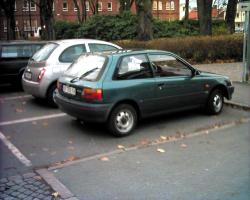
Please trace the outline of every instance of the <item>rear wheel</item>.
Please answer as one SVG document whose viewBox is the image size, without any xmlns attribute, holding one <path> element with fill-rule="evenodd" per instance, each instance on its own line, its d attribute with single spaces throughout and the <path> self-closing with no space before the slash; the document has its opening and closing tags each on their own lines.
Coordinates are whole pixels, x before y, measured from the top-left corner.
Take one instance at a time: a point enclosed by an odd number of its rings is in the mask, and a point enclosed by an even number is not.
<svg viewBox="0 0 250 200">
<path fill-rule="evenodd" d="M 50 106 L 54 107 L 58 107 L 55 101 L 55 93 L 57 88 L 55 83 L 54 85 L 53 83 L 53 86 L 52 84 L 48 90 L 47 95 L 47 101 Z"/>
<path fill-rule="evenodd" d="M 210 95 L 208 99 L 207 104 L 206 110 L 208 114 L 216 115 L 222 112 L 224 100 L 221 90 L 217 89 L 215 89 Z"/>
<path fill-rule="evenodd" d="M 135 127 L 137 123 L 137 115 L 136 111 L 133 106 L 126 104 L 120 104 L 122 105 L 118 105 L 111 113 L 108 123 L 108 127 L 111 133 L 116 136 L 120 136 L 119 137 L 128 135 L 132 132 Z"/>
</svg>

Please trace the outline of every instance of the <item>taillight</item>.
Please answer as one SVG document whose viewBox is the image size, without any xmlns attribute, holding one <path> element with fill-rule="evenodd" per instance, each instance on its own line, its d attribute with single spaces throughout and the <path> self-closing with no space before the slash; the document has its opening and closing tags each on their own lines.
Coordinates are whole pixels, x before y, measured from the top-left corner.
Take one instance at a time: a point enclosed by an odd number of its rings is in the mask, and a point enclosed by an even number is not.
<svg viewBox="0 0 250 200">
<path fill-rule="evenodd" d="M 90 100 L 95 100 L 102 101 L 103 99 L 103 93 L 102 89 L 96 89 L 88 88 L 84 88 L 82 92 L 82 98 Z"/>
<path fill-rule="evenodd" d="M 41 81 L 44 75 L 46 70 L 44 69 L 46 68 L 42 68 L 39 74 L 38 79 L 39 83 Z"/>
</svg>

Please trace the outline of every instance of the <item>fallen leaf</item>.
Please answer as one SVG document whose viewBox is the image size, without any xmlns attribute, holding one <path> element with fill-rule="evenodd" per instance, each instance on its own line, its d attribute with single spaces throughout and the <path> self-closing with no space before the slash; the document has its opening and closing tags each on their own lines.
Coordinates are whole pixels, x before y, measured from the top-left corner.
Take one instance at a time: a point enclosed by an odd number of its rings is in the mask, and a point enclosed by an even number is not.
<svg viewBox="0 0 250 200">
<path fill-rule="evenodd" d="M 38 180 L 42 180 L 42 177 L 40 176 L 35 176 L 34 179 Z"/>
<path fill-rule="evenodd" d="M 10 140 L 11 138 L 11 136 L 6 136 L 6 139 Z"/>
<path fill-rule="evenodd" d="M 49 154 L 52 155 L 52 156 L 56 154 L 56 152 L 54 151 Z"/>
<path fill-rule="evenodd" d="M 167 137 L 165 136 L 161 136 L 159 137 L 163 140 L 167 140 Z"/>
<path fill-rule="evenodd" d="M 109 158 L 107 157 L 101 157 L 100 160 L 103 161 L 109 161 Z"/>
<path fill-rule="evenodd" d="M 26 101 L 23 101 L 22 104 L 25 105 L 26 105 Z"/>
<path fill-rule="evenodd" d="M 73 144 L 73 141 L 69 140 L 71 141 L 68 141 L 69 144 Z"/>
<path fill-rule="evenodd" d="M 117 148 L 120 149 L 124 149 L 126 148 L 122 145 L 117 145 Z"/>
<path fill-rule="evenodd" d="M 182 148 L 187 148 L 187 145 L 183 143 L 179 146 Z"/>
<path fill-rule="evenodd" d="M 80 159 L 78 158 L 80 157 L 72 156 L 68 158 L 67 161 L 72 161 Z"/>
<path fill-rule="evenodd" d="M 48 126 L 48 122 L 43 122 L 43 124 L 41 124 L 45 127 L 47 127 Z"/>
<path fill-rule="evenodd" d="M 160 148 L 158 148 L 157 151 L 161 153 L 165 153 L 165 150 Z"/>
<path fill-rule="evenodd" d="M 16 113 L 22 113 L 23 111 L 23 109 L 17 108 L 15 110 Z"/>
<path fill-rule="evenodd" d="M 209 134 L 209 131 L 204 132 L 207 134 Z"/>
<path fill-rule="evenodd" d="M 36 156 L 36 153 L 31 153 L 29 154 L 31 157 Z"/>
<path fill-rule="evenodd" d="M 32 122 L 33 125 L 37 125 L 37 122 L 35 121 Z"/>
<path fill-rule="evenodd" d="M 54 192 L 53 194 L 52 192 L 52 196 L 55 198 L 59 197 L 59 193 L 58 192 Z"/>
<path fill-rule="evenodd" d="M 46 148 L 42 148 L 43 151 L 48 151 L 50 149 Z"/>
</svg>

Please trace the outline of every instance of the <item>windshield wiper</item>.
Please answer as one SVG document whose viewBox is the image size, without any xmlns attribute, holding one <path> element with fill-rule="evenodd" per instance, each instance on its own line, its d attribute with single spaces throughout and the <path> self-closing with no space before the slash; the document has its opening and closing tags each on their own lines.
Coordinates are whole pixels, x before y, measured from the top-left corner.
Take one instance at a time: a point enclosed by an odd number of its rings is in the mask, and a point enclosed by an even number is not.
<svg viewBox="0 0 250 200">
<path fill-rule="evenodd" d="M 78 78 L 81 79 L 87 76 L 98 69 L 100 68 L 97 67 L 93 69 L 86 72 L 81 76 Z"/>
</svg>

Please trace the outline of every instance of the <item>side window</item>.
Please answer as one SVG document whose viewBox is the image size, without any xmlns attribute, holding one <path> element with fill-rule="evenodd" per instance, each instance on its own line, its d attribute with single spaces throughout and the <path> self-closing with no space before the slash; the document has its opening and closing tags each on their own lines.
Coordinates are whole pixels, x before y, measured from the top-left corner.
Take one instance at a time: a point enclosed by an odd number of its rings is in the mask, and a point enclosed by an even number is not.
<svg viewBox="0 0 250 200">
<path fill-rule="evenodd" d="M 167 55 L 159 54 L 157 55 L 149 55 L 149 58 L 152 65 L 157 76 L 162 77 L 182 76 L 191 76 L 192 73 L 190 69 L 180 61 L 178 60 L 174 57 L 170 55 Z"/>
<path fill-rule="evenodd" d="M 70 63 L 72 62 L 80 56 L 81 54 L 86 52 L 86 49 L 84 44 L 80 44 L 82 45 L 77 45 L 69 47 L 63 51 L 59 58 L 59 61 L 62 62 L 66 62 Z"/>
<path fill-rule="evenodd" d="M 105 44 L 89 43 L 88 46 L 89 44 L 89 48 L 91 52 L 95 52 L 106 51 L 111 51 L 118 50 L 118 48 L 114 47 L 115 46 Z"/>
<path fill-rule="evenodd" d="M 32 56 L 32 46 L 30 45 L 12 45 L 8 46 L 3 46 L 2 48 L 2 52 L 1 57 L 4 58 L 28 58 Z"/>
<path fill-rule="evenodd" d="M 133 55 L 129 56 L 123 57 L 116 71 L 115 78 L 116 80 L 120 80 L 139 79 L 148 78 L 152 77 L 152 71 L 149 63 L 145 55 Z"/>
</svg>

